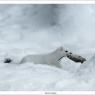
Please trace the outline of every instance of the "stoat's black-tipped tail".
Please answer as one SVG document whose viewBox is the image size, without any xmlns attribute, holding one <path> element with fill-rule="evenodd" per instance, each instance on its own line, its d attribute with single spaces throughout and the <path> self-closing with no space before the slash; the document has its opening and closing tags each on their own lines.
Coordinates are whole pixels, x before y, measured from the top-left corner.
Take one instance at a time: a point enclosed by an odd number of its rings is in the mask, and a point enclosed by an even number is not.
<svg viewBox="0 0 95 95">
<path fill-rule="evenodd" d="M 13 60 L 9 58 L 5 58 L 4 63 L 11 63 L 12 61 Z"/>
</svg>

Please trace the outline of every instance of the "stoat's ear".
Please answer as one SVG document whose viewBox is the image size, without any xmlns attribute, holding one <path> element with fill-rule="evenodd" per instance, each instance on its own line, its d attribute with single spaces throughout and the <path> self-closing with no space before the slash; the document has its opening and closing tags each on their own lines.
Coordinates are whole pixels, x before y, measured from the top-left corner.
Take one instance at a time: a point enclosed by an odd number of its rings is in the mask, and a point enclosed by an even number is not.
<svg viewBox="0 0 95 95">
<path fill-rule="evenodd" d="M 65 50 L 61 45 L 60 47 L 55 50 L 61 51 L 65 51 Z"/>
<path fill-rule="evenodd" d="M 62 46 L 58 48 L 60 49 L 58 50 L 63 51 L 63 47 Z"/>
</svg>

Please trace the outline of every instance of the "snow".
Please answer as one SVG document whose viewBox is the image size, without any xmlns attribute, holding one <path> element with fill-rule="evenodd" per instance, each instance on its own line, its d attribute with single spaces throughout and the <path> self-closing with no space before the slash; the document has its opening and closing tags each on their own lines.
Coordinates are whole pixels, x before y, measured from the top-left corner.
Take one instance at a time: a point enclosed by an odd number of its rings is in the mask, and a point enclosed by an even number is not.
<svg viewBox="0 0 95 95">
<path fill-rule="evenodd" d="M 51 5 L 47 4 L 49 5 L 0 5 L 0 91 L 94 91 L 95 89 L 95 69 L 95 63 L 94 65 L 95 59 L 94 60 L 95 51 L 95 36 L 94 38 L 95 30 L 95 5 Z M 79 54 L 87 59 L 88 61 L 83 64 L 77 63 L 75 63 L 67 58 L 63 58 L 61 62 L 62 68 L 62 69 L 47 65 L 35 64 L 31 62 L 32 63 L 19 64 L 20 61 L 25 55 L 30 54 L 41 54 L 50 52 L 54 50 L 60 46 L 62 46 L 75 53 Z M 5 58 L 12 58 L 13 62 L 9 64 L 3 62 Z"/>
</svg>

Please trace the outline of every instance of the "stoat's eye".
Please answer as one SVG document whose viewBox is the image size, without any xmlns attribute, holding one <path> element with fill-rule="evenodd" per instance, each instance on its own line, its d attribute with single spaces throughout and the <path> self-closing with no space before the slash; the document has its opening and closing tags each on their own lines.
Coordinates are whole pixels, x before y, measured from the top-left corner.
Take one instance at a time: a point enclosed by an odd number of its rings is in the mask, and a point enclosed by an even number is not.
<svg viewBox="0 0 95 95">
<path fill-rule="evenodd" d="M 71 51 L 70 54 L 72 54 Z"/>
<path fill-rule="evenodd" d="M 67 50 L 64 52 L 69 52 Z"/>
</svg>

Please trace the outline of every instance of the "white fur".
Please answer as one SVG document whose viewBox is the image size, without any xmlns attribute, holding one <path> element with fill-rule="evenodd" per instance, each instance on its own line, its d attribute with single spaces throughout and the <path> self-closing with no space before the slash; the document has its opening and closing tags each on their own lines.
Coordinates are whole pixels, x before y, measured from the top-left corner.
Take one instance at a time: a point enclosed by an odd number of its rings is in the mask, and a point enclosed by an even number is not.
<svg viewBox="0 0 95 95">
<path fill-rule="evenodd" d="M 63 50 L 63 47 L 60 47 L 51 53 L 38 55 L 28 55 L 23 58 L 20 63 L 31 62 L 35 63 L 36 64 L 46 64 L 58 67 L 60 68 L 61 67 L 60 62 L 61 58 L 66 57 L 66 53 L 64 48 Z"/>
</svg>

